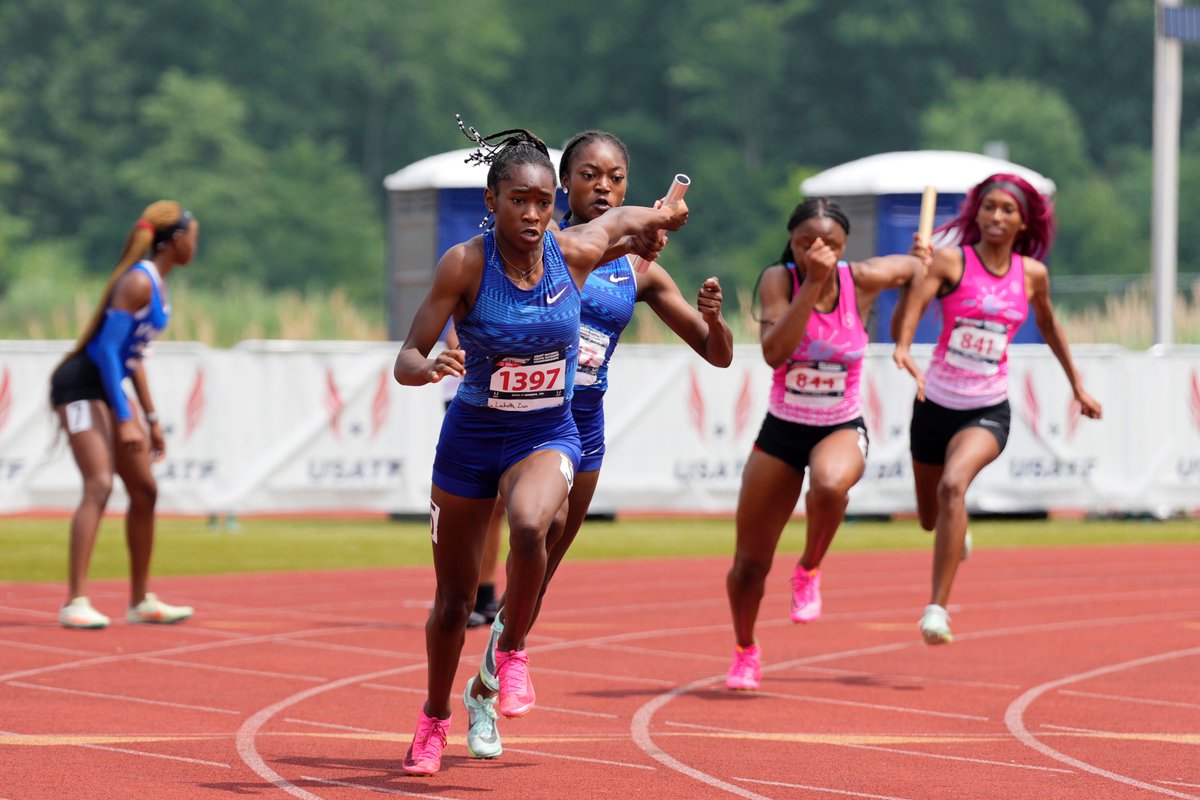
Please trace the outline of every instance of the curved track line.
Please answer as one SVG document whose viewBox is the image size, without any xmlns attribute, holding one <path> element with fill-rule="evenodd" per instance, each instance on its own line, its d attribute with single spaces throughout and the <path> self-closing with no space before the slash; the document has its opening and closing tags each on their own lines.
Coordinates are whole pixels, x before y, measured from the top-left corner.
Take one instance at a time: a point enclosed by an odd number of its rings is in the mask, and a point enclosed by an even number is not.
<svg viewBox="0 0 1200 800">
<path fill-rule="evenodd" d="M 1200 648 L 1191 648 L 1136 659 L 1072 675 L 1042 684 L 1027 691 L 1010 704 L 1005 714 L 1005 723 L 1012 735 L 1022 743 L 1053 759 L 1070 765 L 1080 770 L 1131 786 L 1186 800 L 1200 800 L 1197 795 L 1183 793 L 1108 771 L 1060 752 L 1043 743 L 1027 730 L 1024 723 L 1024 714 L 1032 703 L 1044 693 L 1062 686 L 1128 669 L 1178 658 L 1200 655 Z"/>
<path fill-rule="evenodd" d="M 353 684 L 411 671 L 426 669 L 425 663 L 411 665 L 344 678 L 319 686 L 313 687 L 285 698 L 255 713 L 241 725 L 236 735 L 237 751 L 243 762 L 256 773 L 277 788 L 303 800 L 322 800 L 324 799 L 293 784 L 273 770 L 257 752 L 256 738 L 261 726 L 280 711 L 319 694 Z"/>
<path fill-rule="evenodd" d="M 726 676 L 722 674 L 700 679 L 668 691 L 651 700 L 638 709 L 631 723 L 631 732 L 634 742 L 648 755 L 669 768 L 707 785 L 744 797 L 760 800 L 770 800 L 690 767 L 662 751 L 655 744 L 649 730 L 650 722 L 655 712 L 678 696 L 721 681 Z M 1147 615 L 1048 623 L 1044 625 L 1001 628 L 990 631 L 977 631 L 958 637 L 959 641 L 978 639 L 997 638 L 1010 635 L 1068 628 L 1082 628 L 1185 617 L 1192 618 L 1194 611 Z M 803 665 L 863 655 L 872 655 L 924 645 L 920 639 L 915 639 L 858 649 L 820 654 L 763 667 L 763 673 L 787 670 Z M 1156 787 L 1150 787 L 1157 791 L 1172 794 L 1185 800 L 1200 800 L 1200 797 L 1176 793 Z"/>
</svg>

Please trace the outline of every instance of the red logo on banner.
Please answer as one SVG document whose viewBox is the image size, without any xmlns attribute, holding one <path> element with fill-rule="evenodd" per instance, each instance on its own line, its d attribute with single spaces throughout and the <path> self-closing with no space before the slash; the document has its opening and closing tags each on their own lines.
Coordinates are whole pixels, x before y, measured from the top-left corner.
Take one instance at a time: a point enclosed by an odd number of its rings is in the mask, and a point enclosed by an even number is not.
<svg viewBox="0 0 1200 800">
<path fill-rule="evenodd" d="M 749 417 L 753 398 L 751 384 L 751 375 L 748 370 L 743 373 L 742 386 L 735 407 L 734 425 L 735 439 L 739 439 L 747 427 L 750 421 Z"/>
<path fill-rule="evenodd" d="M 1038 399 L 1032 373 L 1026 373 L 1024 397 L 1025 408 L 1024 417 L 1026 423 L 1035 437 L 1041 438 L 1039 427 L 1039 418 L 1040 412 Z"/>
<path fill-rule="evenodd" d="M 344 403 L 338 391 L 331 368 L 327 368 L 326 375 L 327 390 L 325 400 L 325 407 L 330 417 L 330 427 L 336 439 L 340 437 L 340 416 L 344 408 Z"/>
<path fill-rule="evenodd" d="M 705 399 L 701 387 L 701 383 L 697 370 L 693 367 L 689 373 L 690 382 L 687 403 L 689 418 L 700 439 L 706 440 L 708 432 L 708 416 Z M 735 439 L 740 438 L 749 425 L 753 401 L 752 377 L 748 369 L 743 374 L 743 380 L 734 404 L 732 424 Z M 722 432 L 718 430 L 718 436 Z"/>
<path fill-rule="evenodd" d="M 386 368 L 381 370 L 380 379 L 372 404 L 372 416 L 371 439 L 376 438 L 386 423 L 389 409 L 389 389 L 392 377 L 390 372 Z"/>
<path fill-rule="evenodd" d="M 1192 421 L 1198 432 L 1200 432 L 1200 373 L 1194 369 L 1191 376 L 1191 381 L 1189 401 L 1189 408 L 1191 415 Z"/>
<path fill-rule="evenodd" d="M 690 388 L 688 398 L 688 410 L 693 426 L 702 441 L 706 436 L 705 402 L 697 375 L 694 369 L 689 372 L 690 382 Z"/>
<path fill-rule="evenodd" d="M 886 428 L 882 403 L 874 383 L 868 376 L 864 376 L 865 398 L 866 421 L 871 437 L 881 444 L 885 441 L 885 434 Z"/>
<path fill-rule="evenodd" d="M 9 367 L 6 365 L 3 372 L 3 376 L 0 380 L 0 431 L 3 431 L 8 421 L 10 415 L 12 403 L 12 395 L 10 373 Z"/>
<path fill-rule="evenodd" d="M 198 367 L 193 385 L 186 402 L 184 431 L 185 439 L 190 439 L 202 420 L 206 404 L 206 398 L 204 388 L 205 378 L 203 368 Z"/>
</svg>

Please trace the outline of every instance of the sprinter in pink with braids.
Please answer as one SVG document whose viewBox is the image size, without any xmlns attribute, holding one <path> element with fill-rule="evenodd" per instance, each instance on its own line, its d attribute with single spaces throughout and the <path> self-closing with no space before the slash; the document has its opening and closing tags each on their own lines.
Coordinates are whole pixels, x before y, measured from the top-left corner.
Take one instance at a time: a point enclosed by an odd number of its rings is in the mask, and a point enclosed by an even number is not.
<svg viewBox="0 0 1200 800">
<path fill-rule="evenodd" d="M 1064 370 L 1082 414 L 1099 420 L 1102 407 L 1083 388 L 1050 300 L 1048 267 L 1039 260 L 1049 251 L 1056 230 L 1051 205 L 1023 178 L 1005 173 L 989 176 L 969 191 L 958 216 L 937 230 L 954 245 L 933 250 L 915 237 L 912 252 L 927 265 L 927 275 L 916 284 L 901 309 L 893 361 L 917 380 L 910 438 L 918 516 L 923 529 L 936 532 L 930 600 L 918 624 L 923 638 L 928 645 L 952 642 L 947 605 L 957 568 L 963 556 L 968 523 L 965 495 L 974 478 L 1005 449 L 1012 417 L 1007 397 L 1008 346 L 1032 309 L 1037 328 Z M 909 353 L 920 316 L 935 296 L 940 300 L 943 324 L 928 370 L 922 374 Z"/>
</svg>

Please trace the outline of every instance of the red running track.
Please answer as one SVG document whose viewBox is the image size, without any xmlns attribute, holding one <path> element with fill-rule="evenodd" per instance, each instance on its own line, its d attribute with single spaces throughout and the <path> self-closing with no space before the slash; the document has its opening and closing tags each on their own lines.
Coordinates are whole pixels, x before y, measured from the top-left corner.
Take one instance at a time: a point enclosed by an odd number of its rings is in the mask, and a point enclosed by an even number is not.
<svg viewBox="0 0 1200 800">
<path fill-rule="evenodd" d="M 790 553 L 772 573 L 758 631 L 766 669 L 760 692 L 731 694 L 722 687 L 733 644 L 723 584 L 728 558 L 569 563 L 562 567 L 528 649 L 540 704 L 527 718 L 500 721 L 505 754 L 492 762 L 469 759 L 464 744 L 466 714 L 457 710 L 442 773 L 427 779 L 408 777 L 399 769 L 424 693 L 423 623 L 432 593 L 431 569 L 410 569 L 159 579 L 155 586 L 169 601 L 196 605 L 196 619 L 172 628 L 118 623 L 101 632 L 63 631 L 55 622 L 62 585 L 0 584 L 0 800 L 80 798 L 360 798 L 376 796 L 450 798 L 710 797 L 923 800 L 934 798 L 1200 798 L 1200 543 L 1191 545 L 978 551 L 959 573 L 953 610 L 954 645 L 932 648 L 922 644 L 915 626 L 927 593 L 929 553 L 830 554 L 824 569 L 825 616 L 814 624 L 799 627 L 787 620 Z M 125 602 L 124 583 L 104 581 L 91 589 L 96 607 L 117 617 Z M 476 669 L 487 631 L 469 631 L 457 685 Z"/>
</svg>

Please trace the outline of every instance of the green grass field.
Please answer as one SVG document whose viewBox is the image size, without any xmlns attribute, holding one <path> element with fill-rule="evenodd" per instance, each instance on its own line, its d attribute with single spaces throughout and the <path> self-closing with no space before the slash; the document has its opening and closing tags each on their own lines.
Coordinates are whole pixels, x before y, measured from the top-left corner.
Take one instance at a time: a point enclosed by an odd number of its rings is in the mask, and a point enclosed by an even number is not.
<svg viewBox="0 0 1200 800">
<path fill-rule="evenodd" d="M 239 521 L 236 533 L 212 528 L 202 519 L 160 519 L 153 568 L 155 576 L 407 566 L 431 564 L 428 524 L 421 522 L 394 522 L 379 520 L 290 520 L 249 518 Z M 733 520 L 633 520 L 587 522 L 567 558 L 575 560 L 731 555 L 734 541 Z M 1130 543 L 1200 542 L 1200 521 L 1030 521 L 982 520 L 971 523 L 976 548 L 1111 545 Z M 0 541 L 5 555 L 0 560 L 0 581 L 56 581 L 65 579 L 68 519 L 0 519 Z M 844 525 L 833 545 L 833 552 L 920 549 L 931 547 L 931 535 L 921 531 L 915 521 L 881 522 L 849 522 Z M 104 521 L 93 558 L 89 577 L 96 579 L 126 577 L 128 573 L 121 519 L 112 516 Z M 796 554 L 803 546 L 804 520 L 795 520 L 786 528 L 778 552 Z"/>
</svg>

